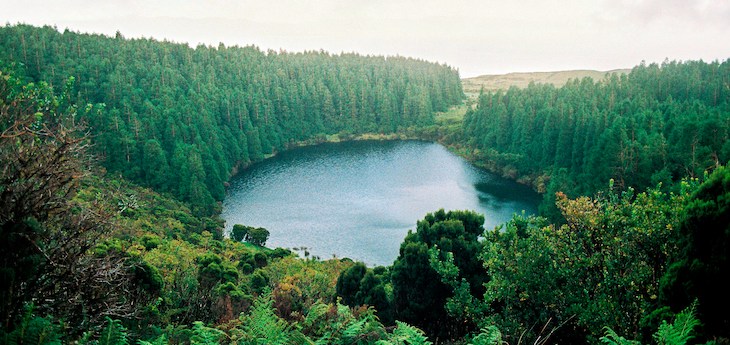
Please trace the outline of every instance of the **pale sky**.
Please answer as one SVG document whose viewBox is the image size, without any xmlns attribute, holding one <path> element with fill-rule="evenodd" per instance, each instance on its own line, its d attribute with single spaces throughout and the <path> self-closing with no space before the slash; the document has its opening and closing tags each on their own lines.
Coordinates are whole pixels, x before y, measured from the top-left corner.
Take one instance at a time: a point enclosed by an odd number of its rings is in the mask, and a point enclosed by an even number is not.
<svg viewBox="0 0 730 345">
<path fill-rule="evenodd" d="M 724 60 L 730 57 L 730 0 L 480 0 L 262 0 L 155 1 L 151 0 L 0 0 L 0 24 L 21 22 L 36 25 L 55 25 L 58 29 L 114 35 L 118 29 L 126 38 L 144 37 L 190 44 L 256 46 L 262 49 L 297 51 L 322 49 L 333 53 L 348 52 L 376 55 L 402 55 L 443 63 L 459 69 L 462 77 L 513 72 L 553 71 L 573 69 L 607 70 L 632 67 L 643 61 L 660 63 L 665 60 Z"/>
</svg>

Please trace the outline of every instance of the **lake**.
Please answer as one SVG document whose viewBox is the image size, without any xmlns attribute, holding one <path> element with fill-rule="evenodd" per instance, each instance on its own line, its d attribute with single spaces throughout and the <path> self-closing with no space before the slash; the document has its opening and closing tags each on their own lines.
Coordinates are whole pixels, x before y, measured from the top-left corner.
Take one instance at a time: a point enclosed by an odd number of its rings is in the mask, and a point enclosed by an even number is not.
<svg viewBox="0 0 730 345">
<path fill-rule="evenodd" d="M 485 215 L 485 227 L 489 229 L 510 219 L 514 213 L 536 214 L 540 196 L 529 188 L 473 166 L 436 143 L 420 141 L 355 141 L 339 143 L 329 143 L 289 150 L 251 166 L 232 178 L 222 213 L 228 231 L 236 224 L 267 228 L 271 232 L 267 247 L 301 248 L 306 247 L 310 254 L 322 259 L 347 257 L 364 262 L 369 265 L 391 265 L 398 254 L 400 245 L 409 229 L 415 229 L 416 222 L 430 212 L 443 208 L 447 210 L 464 209 L 474 210 Z"/>
</svg>

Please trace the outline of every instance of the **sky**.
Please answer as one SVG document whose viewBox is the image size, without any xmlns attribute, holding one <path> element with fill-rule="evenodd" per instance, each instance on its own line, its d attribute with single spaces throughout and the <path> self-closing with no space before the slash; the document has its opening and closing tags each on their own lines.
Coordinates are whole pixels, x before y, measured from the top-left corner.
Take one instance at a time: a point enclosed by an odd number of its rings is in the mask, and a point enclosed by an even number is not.
<svg viewBox="0 0 730 345">
<path fill-rule="evenodd" d="M 459 70 L 462 77 L 506 73 L 590 69 L 604 71 L 666 60 L 724 60 L 730 58 L 730 0 L 392 0 L 208 0 L 204 1 L 174 0 L 0 0 L 0 25 L 21 23 L 54 26 L 59 30 L 100 33 L 112 36 L 118 31 L 128 38 L 146 37 L 196 45 L 254 45 L 263 50 L 289 51 L 324 50 L 332 53 L 349 52 L 372 55 L 401 55 L 447 64 Z"/>
</svg>

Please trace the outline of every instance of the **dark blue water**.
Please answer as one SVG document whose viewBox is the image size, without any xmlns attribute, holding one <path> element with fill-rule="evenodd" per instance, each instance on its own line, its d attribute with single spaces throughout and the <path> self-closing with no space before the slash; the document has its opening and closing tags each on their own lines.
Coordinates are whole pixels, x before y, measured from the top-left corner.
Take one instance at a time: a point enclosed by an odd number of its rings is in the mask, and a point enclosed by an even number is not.
<svg viewBox="0 0 730 345">
<path fill-rule="evenodd" d="M 224 202 L 222 216 L 226 221 L 228 231 L 235 223 L 266 228 L 271 232 L 267 247 L 307 248 L 310 253 L 323 259 L 347 257 L 373 265 L 390 265 L 398 255 L 399 246 L 409 229 L 415 229 L 416 221 L 440 208 L 476 210 L 486 216 L 485 227 L 491 228 L 510 219 L 513 213 L 535 214 L 540 197 L 529 188 L 475 167 L 438 144 L 419 141 L 359 141 L 355 142 L 333 143 L 290 150 L 245 169 L 232 179 L 228 195 Z"/>
</svg>

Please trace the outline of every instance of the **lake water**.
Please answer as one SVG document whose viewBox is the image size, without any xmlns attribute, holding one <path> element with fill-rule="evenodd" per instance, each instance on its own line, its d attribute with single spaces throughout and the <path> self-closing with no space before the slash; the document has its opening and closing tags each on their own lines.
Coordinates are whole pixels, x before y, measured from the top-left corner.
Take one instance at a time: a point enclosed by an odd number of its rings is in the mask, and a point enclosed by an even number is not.
<svg viewBox="0 0 730 345">
<path fill-rule="evenodd" d="M 226 221 L 227 232 L 236 224 L 267 228 L 271 233 L 267 247 L 308 248 L 309 253 L 323 259 L 348 257 L 372 265 L 391 265 L 398 255 L 399 247 L 409 229 L 415 229 L 416 222 L 428 213 L 443 208 L 447 210 L 462 209 L 475 210 L 485 215 L 485 228 L 491 228 L 510 219 L 513 213 L 535 214 L 541 197 L 529 188 L 475 167 L 436 143 L 417 141 L 357 141 L 341 143 L 331 143 L 290 150 L 245 169 L 232 179 L 228 194 L 223 204 L 222 216 Z"/>
</svg>

